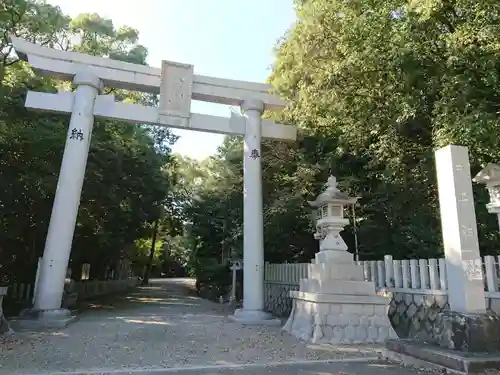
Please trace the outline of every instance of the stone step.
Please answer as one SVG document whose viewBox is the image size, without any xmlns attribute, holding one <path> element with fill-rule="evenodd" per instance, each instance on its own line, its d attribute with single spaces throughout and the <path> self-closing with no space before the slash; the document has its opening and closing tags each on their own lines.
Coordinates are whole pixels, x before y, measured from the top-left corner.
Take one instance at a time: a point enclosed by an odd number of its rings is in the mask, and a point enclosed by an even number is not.
<svg viewBox="0 0 500 375">
<path fill-rule="evenodd" d="M 328 279 L 324 280 L 316 279 L 300 279 L 300 292 L 335 294 L 358 295 L 376 295 L 375 286 L 373 282 Z"/>
<path fill-rule="evenodd" d="M 352 262 L 353 263 L 330 263 L 312 264 L 308 266 L 308 278 L 312 279 L 329 280 L 341 280 L 360 281 L 364 281 L 364 275 L 362 266 L 356 264 Z"/>
<path fill-rule="evenodd" d="M 383 357 L 398 362 L 419 367 L 426 370 L 440 371 L 442 373 L 453 373 L 453 372 L 465 374 L 474 373 L 486 373 L 489 368 L 492 374 L 497 372 L 492 370 L 500 367 L 500 353 L 495 351 L 489 352 L 464 352 L 457 350 L 444 349 L 437 346 L 428 344 L 409 339 L 390 339 L 385 342 L 386 349 L 383 353 Z"/>
</svg>

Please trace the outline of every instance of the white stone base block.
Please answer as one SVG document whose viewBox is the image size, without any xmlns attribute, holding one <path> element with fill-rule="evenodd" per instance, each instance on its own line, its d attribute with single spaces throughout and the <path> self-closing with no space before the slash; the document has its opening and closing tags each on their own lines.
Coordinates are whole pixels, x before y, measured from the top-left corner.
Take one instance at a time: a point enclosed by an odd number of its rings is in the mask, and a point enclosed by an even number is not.
<svg viewBox="0 0 500 375">
<path fill-rule="evenodd" d="M 246 325 L 262 325 L 281 326 L 281 320 L 274 317 L 272 315 L 260 310 L 254 310 L 236 309 L 233 316 L 229 316 L 229 319 L 235 322 Z"/>
<path fill-rule="evenodd" d="M 62 309 L 44 310 L 26 310 L 20 314 L 20 317 L 11 321 L 11 326 L 14 331 L 34 331 L 58 329 L 64 328 L 76 321 L 78 317 L 72 314 L 70 310 L 60 308 Z"/>
<path fill-rule="evenodd" d="M 307 293 L 295 292 L 293 309 L 288 320 L 283 329 L 298 338 L 314 343 L 347 344 L 368 344 L 383 343 L 390 338 L 397 338 L 387 315 L 387 308 L 386 298 L 377 296 L 371 296 L 363 304 L 363 297 L 358 301 L 353 300 L 341 301 L 343 296 L 325 295 L 324 301 L 319 302 L 321 295 L 311 293 L 308 299 Z M 375 303 L 375 298 L 380 300 Z"/>
</svg>

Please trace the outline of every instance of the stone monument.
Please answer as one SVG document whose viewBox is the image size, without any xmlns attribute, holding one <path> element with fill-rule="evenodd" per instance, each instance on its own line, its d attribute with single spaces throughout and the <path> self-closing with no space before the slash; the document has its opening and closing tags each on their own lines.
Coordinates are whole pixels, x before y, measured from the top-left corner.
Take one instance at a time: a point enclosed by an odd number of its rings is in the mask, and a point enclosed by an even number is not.
<svg viewBox="0 0 500 375">
<path fill-rule="evenodd" d="M 413 363 L 417 359 L 421 365 L 430 364 L 431 369 L 439 366 L 463 373 L 479 372 L 489 368 L 500 368 L 500 317 L 493 312 L 487 310 L 484 287 L 484 279 L 480 255 L 468 151 L 467 147 L 450 145 L 435 151 L 441 224 L 446 266 L 446 272 L 450 310 L 438 313 L 429 330 L 418 332 L 414 338 L 407 340 L 388 340 L 386 345 L 388 357 Z M 485 181 L 484 176 L 491 173 L 493 168 L 488 168 L 476 177 L 476 182 Z"/>
<path fill-rule="evenodd" d="M 500 340 L 499 336 L 500 322 L 496 315 L 487 311 L 484 288 L 482 264 L 480 256 L 468 151 L 467 147 L 451 145 L 436 151 L 436 163 L 442 230 L 448 281 L 448 294 L 451 311 L 440 314 L 436 320 L 434 330 L 436 343 L 446 348 L 464 351 L 492 351 L 500 349 Z"/>
<path fill-rule="evenodd" d="M 300 290 L 290 292 L 293 302 L 293 307 L 289 318 L 283 329 L 297 337 L 314 343 L 327 342 L 334 344 L 347 344 L 380 343 L 391 337 L 397 337 L 387 315 L 389 298 L 376 295 L 374 282 L 365 281 L 362 267 L 354 262 L 352 254 L 347 251 L 347 246 L 339 233 L 350 221 L 343 216 L 344 206 L 355 204 L 358 198 L 351 198 L 338 190 L 335 176 L 331 176 L 328 180 L 325 191 L 319 195 L 315 201 L 308 203 L 317 210 L 315 238 L 319 240 L 319 250 L 308 269 L 308 278 L 300 280 Z"/>
</svg>

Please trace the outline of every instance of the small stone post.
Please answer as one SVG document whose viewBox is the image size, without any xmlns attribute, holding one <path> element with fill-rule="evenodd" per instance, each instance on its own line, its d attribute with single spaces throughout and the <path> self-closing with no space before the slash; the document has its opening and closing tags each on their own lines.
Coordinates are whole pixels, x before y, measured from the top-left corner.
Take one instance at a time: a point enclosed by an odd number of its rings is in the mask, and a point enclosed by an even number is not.
<svg viewBox="0 0 500 375">
<path fill-rule="evenodd" d="M 234 261 L 231 267 L 232 273 L 232 281 L 231 298 L 231 303 L 234 303 L 236 300 L 236 293 L 237 275 L 237 271 L 242 269 L 243 268 L 241 259 L 236 261 Z"/>
<path fill-rule="evenodd" d="M 42 262 L 43 258 L 39 256 L 38 260 L 36 273 L 35 280 L 33 295 L 32 300 L 32 304 L 36 303 L 35 302 L 35 295 L 36 297 L 39 282 L 40 272 Z"/>
<path fill-rule="evenodd" d="M 11 332 L 11 330 L 7 321 L 4 316 L 2 304 L 3 304 L 3 299 L 7 294 L 8 288 L 6 287 L 1 287 L 0 285 L 0 334 L 4 333 Z"/>
</svg>

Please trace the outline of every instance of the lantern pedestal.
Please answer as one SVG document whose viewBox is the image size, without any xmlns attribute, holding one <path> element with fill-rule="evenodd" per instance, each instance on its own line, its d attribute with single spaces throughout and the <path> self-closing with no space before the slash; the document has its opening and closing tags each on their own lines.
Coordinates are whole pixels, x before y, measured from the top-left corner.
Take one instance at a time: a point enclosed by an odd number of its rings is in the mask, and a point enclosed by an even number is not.
<svg viewBox="0 0 500 375">
<path fill-rule="evenodd" d="M 375 286 L 373 282 L 364 281 L 363 268 L 352 260 L 352 255 L 345 251 L 345 255 L 351 258 L 350 262 L 313 263 L 309 265 L 308 278 L 300 280 L 300 291 L 294 291 L 290 292 L 293 302 L 293 308 L 289 318 L 283 329 L 297 337 L 313 343 L 350 344 L 377 343 L 383 343 L 389 338 L 398 338 L 391 325 L 387 314 L 389 298 L 376 295 Z M 322 258 L 321 251 L 315 258 Z"/>
<path fill-rule="evenodd" d="M 343 205 L 355 203 L 356 199 L 349 198 L 336 189 L 336 181 L 330 177 L 326 192 L 320 195 L 316 201 L 309 203 L 314 207 L 318 207 L 322 215 L 318 217 L 316 238 L 320 240 L 320 250 L 315 256 L 308 268 L 308 278 L 300 280 L 300 290 L 290 292 L 293 302 L 293 308 L 289 318 L 283 329 L 297 337 L 313 343 L 352 344 L 375 343 L 383 343 L 389 338 L 396 338 L 397 336 L 390 323 L 387 313 L 389 301 L 389 297 L 377 296 L 374 282 L 365 281 L 362 267 L 354 262 L 352 254 L 347 251 L 347 247 L 339 233 L 349 221 L 342 217 Z M 340 213 L 335 217 L 333 213 Z"/>
</svg>

